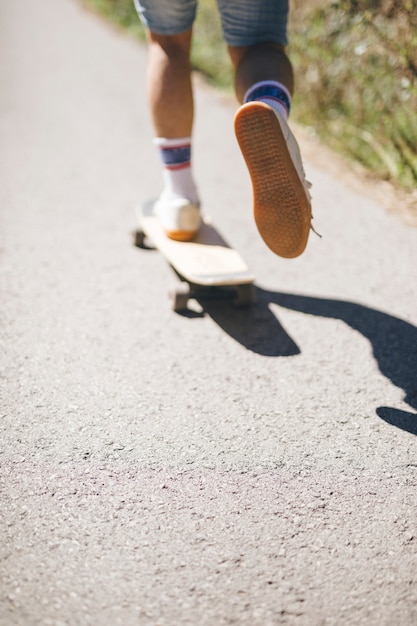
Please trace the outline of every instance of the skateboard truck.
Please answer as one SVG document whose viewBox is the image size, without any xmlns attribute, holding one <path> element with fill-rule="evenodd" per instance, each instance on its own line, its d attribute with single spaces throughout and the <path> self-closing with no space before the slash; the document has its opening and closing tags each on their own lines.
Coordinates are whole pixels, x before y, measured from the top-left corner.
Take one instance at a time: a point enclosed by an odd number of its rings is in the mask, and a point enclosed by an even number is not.
<svg viewBox="0 0 417 626">
<path fill-rule="evenodd" d="M 223 285 L 214 286 L 206 286 L 192 283 L 178 277 L 178 281 L 170 287 L 168 294 L 172 304 L 172 310 L 177 311 L 186 310 L 189 299 L 204 300 L 212 300 L 231 299 L 235 307 L 242 308 L 251 306 L 255 301 L 255 288 L 254 284 Z"/>
</svg>

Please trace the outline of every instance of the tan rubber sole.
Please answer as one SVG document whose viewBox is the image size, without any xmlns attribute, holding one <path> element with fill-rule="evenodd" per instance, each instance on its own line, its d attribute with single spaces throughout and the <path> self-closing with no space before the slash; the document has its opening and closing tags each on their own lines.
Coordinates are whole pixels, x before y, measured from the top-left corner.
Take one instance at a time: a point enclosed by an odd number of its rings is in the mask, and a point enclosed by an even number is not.
<svg viewBox="0 0 417 626">
<path fill-rule="evenodd" d="M 190 241 L 194 239 L 198 231 L 165 231 L 166 236 L 170 239 L 172 239 L 178 241 L 186 242 Z"/>
<path fill-rule="evenodd" d="M 279 122 L 273 110 L 266 104 L 259 102 L 249 102 L 237 110 L 234 123 L 236 136 L 250 174 L 252 185 L 254 218 L 259 232 L 268 247 L 276 254 L 285 258 L 293 258 L 302 254 L 307 244 L 311 223 L 311 205 L 291 157 Z"/>
</svg>

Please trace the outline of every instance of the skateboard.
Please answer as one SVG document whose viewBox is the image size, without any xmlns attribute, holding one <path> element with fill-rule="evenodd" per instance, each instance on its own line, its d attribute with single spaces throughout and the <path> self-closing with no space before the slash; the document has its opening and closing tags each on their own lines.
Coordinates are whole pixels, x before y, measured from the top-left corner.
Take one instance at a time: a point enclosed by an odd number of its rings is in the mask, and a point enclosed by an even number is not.
<svg viewBox="0 0 417 626">
<path fill-rule="evenodd" d="M 154 201 L 150 201 L 137 209 L 136 214 L 139 227 L 134 233 L 134 244 L 138 247 L 146 249 L 155 248 L 160 251 L 172 268 L 176 282 L 169 291 L 173 311 L 186 310 L 189 298 L 232 298 L 235 305 L 241 307 L 250 306 L 255 300 L 254 278 L 240 254 L 227 243 L 208 218 L 204 219 L 198 232 L 193 240 L 185 242 L 168 239 L 153 212 Z"/>
</svg>

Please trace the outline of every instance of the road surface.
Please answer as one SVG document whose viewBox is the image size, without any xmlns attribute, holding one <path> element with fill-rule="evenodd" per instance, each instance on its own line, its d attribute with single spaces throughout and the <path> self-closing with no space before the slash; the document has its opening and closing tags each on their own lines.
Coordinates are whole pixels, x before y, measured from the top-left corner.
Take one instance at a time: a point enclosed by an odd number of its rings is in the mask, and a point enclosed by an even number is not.
<svg viewBox="0 0 417 626">
<path fill-rule="evenodd" d="M 0 2 L 0 153 L 2 364 L 1 435 L 0 626 L 222 626 L 326 625 L 415 626 L 417 619 L 417 230 L 364 194 L 356 192 L 310 158 L 305 167 L 313 185 L 314 222 L 323 239 L 312 234 L 305 255 L 290 261 L 275 257 L 261 242 L 252 220 L 250 183 L 231 128 L 235 106 L 214 92 L 198 84 L 194 157 L 204 209 L 244 256 L 256 277 L 258 301 L 251 311 L 234 310 L 228 303 L 193 303 L 187 316 L 172 313 L 167 297 L 171 271 L 158 253 L 134 248 L 131 243 L 135 205 L 160 191 L 161 180 L 144 95 L 145 48 L 114 30 L 70 0 Z"/>
</svg>

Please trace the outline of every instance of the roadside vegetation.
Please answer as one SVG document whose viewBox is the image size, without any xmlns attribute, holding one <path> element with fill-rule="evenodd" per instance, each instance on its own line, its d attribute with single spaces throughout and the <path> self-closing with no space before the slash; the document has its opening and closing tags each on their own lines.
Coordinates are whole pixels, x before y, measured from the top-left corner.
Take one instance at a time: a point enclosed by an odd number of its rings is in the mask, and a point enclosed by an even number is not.
<svg viewBox="0 0 417 626">
<path fill-rule="evenodd" d="M 308 127 L 333 149 L 360 163 L 376 177 L 389 180 L 406 189 L 417 189 L 417 3 L 412 0 L 337 0 L 330 2 L 323 0 L 292 0 L 289 30 L 289 50 L 295 69 L 297 87 L 292 116 L 294 120 Z M 192 60 L 194 68 L 204 74 L 211 83 L 222 89 L 232 90 L 232 73 L 221 31 L 215 0 L 200 0 L 194 39 Z M 131 0 L 83 0 L 84 4 L 99 12 L 134 36 L 144 40 L 144 33 Z"/>
</svg>

